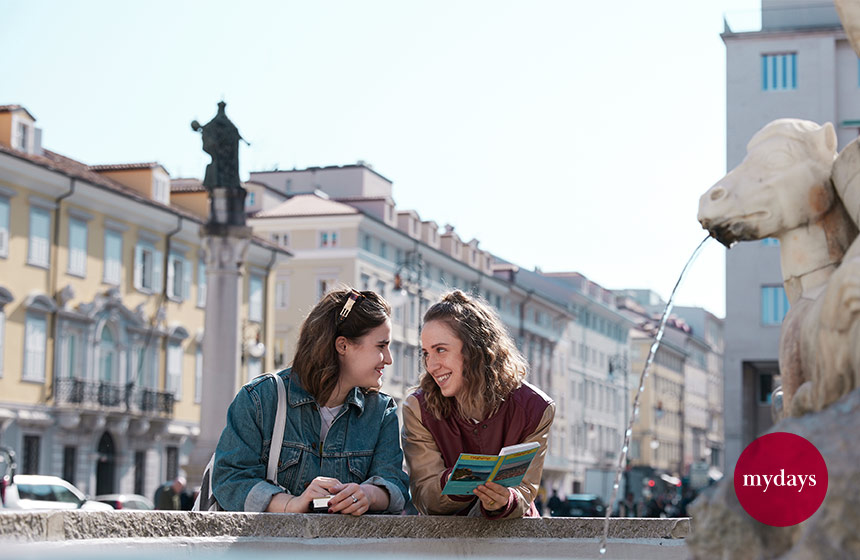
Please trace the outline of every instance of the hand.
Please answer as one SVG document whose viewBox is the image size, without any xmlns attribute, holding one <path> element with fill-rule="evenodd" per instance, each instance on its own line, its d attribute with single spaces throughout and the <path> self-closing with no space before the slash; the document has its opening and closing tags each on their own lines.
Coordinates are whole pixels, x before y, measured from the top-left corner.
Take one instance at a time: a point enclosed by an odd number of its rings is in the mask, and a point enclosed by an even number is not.
<svg viewBox="0 0 860 560">
<path fill-rule="evenodd" d="M 302 494 L 292 499 L 287 505 L 286 512 L 299 513 L 306 513 L 309 511 L 311 502 L 315 498 L 325 497 L 335 493 L 335 488 L 341 486 L 340 481 L 334 478 L 320 476 L 313 479 Z"/>
<path fill-rule="evenodd" d="M 485 510 L 490 511 L 500 510 L 507 506 L 509 495 L 509 489 L 494 482 L 488 482 L 478 486 L 473 492 L 480 500 Z"/>
<path fill-rule="evenodd" d="M 345 484 L 339 484 L 331 488 L 333 496 L 329 502 L 329 513 L 338 513 L 359 516 L 369 511 L 371 503 L 371 499 L 368 495 L 365 487 L 355 483 L 349 483 Z"/>
</svg>

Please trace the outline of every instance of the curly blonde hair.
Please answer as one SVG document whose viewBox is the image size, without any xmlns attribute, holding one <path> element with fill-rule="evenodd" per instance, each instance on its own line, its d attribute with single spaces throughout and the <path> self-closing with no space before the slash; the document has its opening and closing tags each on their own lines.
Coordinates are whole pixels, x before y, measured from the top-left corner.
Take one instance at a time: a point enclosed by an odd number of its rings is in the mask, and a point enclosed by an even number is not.
<svg viewBox="0 0 860 560">
<path fill-rule="evenodd" d="M 483 419 L 495 412 L 510 393 L 521 385 L 528 372 L 528 364 L 518 349 L 497 313 L 479 296 L 469 296 L 458 289 L 443 295 L 440 301 L 431 306 L 424 316 L 424 322 L 441 321 L 451 328 L 462 344 L 464 393 L 456 399 L 444 396 L 432 376 L 425 369 L 419 381 L 419 386 L 424 395 L 427 408 L 438 418 L 448 417 L 454 411 L 467 418 Z"/>
</svg>

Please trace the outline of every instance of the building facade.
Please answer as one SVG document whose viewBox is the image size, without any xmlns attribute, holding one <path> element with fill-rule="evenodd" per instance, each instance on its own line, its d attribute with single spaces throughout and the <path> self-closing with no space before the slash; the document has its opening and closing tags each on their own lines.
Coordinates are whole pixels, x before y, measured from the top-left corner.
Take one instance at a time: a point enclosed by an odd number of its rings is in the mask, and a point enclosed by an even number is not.
<svg viewBox="0 0 860 560">
<path fill-rule="evenodd" d="M 0 106 L 0 444 L 16 450 L 20 473 L 59 475 L 90 495 L 119 492 L 151 495 L 159 484 L 179 475 L 198 434 L 201 391 L 206 375 L 202 368 L 206 279 L 206 260 L 200 237 L 201 218 L 170 204 L 170 175 L 158 163 L 89 166 L 42 148 L 34 117 L 21 106 Z M 249 342 L 242 372 L 237 372 L 236 388 L 256 371 L 273 367 L 273 317 L 264 311 L 273 283 L 266 267 L 284 251 L 258 238 L 248 251 L 242 312 L 244 336 Z"/>
<path fill-rule="evenodd" d="M 727 115 L 727 169 L 733 169 L 744 159 L 747 141 L 764 125 L 777 118 L 794 117 L 835 125 L 840 150 L 857 136 L 860 125 L 860 86 L 857 58 L 845 36 L 832 2 L 821 0 L 762 0 L 761 28 L 751 31 L 734 31 L 728 23 L 722 37 L 726 47 Z M 725 383 L 725 466 L 727 475 L 731 473 L 742 450 L 758 435 L 771 426 L 771 392 L 779 383 L 778 346 L 781 322 L 788 308 L 779 262 L 779 245 L 774 239 L 741 244 L 726 252 Z"/>
<path fill-rule="evenodd" d="M 276 346 L 279 364 L 290 364 L 302 319 L 323 293 L 341 284 L 378 291 L 393 304 L 392 364 L 386 373 L 384 390 L 401 402 L 417 384 L 420 373 L 420 322 L 424 312 L 444 292 L 455 288 L 480 295 L 496 309 L 530 365 L 529 379 L 556 400 L 557 407 L 544 470 L 543 487 L 568 492 L 581 490 L 587 468 L 609 465 L 620 451 L 624 408 L 622 362 L 628 355 L 627 333 L 630 323 L 615 311 L 612 294 L 578 274 L 552 276 L 523 269 L 481 249 L 478 240 L 462 240 L 452 225 L 441 228 L 433 220 L 422 220 L 417 211 L 396 208 L 390 181 L 365 164 L 252 173 L 246 188 L 259 191 L 249 222 L 256 234 L 289 248 L 294 257 L 276 270 L 275 290 Z M 613 375 L 609 370 L 612 361 L 619 365 Z"/>
</svg>

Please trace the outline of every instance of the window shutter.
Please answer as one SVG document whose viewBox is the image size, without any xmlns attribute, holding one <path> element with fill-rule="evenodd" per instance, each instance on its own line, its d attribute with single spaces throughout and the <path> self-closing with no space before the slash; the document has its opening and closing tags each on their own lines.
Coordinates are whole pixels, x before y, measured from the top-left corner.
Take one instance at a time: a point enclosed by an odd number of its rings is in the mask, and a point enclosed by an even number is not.
<svg viewBox="0 0 860 560">
<path fill-rule="evenodd" d="M 181 298 L 182 300 L 186 300 L 190 298 L 191 292 L 191 279 L 192 269 L 191 262 L 187 260 L 182 260 L 183 272 L 183 284 Z"/>
<path fill-rule="evenodd" d="M 139 290 L 142 289 L 142 280 L 143 258 L 143 248 L 139 243 L 135 247 L 134 270 L 134 287 Z"/>
<path fill-rule="evenodd" d="M 158 293 L 162 291 L 163 259 L 163 253 L 160 251 L 153 251 L 153 276 L 152 280 L 153 292 Z"/>
<path fill-rule="evenodd" d="M 175 268 L 178 264 L 178 259 L 171 255 L 168 259 L 167 274 L 167 297 L 176 297 L 180 294 L 176 294 L 174 290 Z M 153 281 L 153 286 L 155 283 Z"/>
</svg>

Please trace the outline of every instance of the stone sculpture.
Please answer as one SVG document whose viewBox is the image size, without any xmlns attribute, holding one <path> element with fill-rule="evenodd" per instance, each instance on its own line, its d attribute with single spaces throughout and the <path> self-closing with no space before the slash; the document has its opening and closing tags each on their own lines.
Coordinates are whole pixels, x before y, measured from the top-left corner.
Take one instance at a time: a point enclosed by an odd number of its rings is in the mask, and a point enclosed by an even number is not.
<svg viewBox="0 0 860 560">
<path fill-rule="evenodd" d="M 860 384 L 860 246 L 857 242 L 857 221 L 860 203 L 860 184 L 853 185 L 851 169 L 860 169 L 860 147 L 854 142 L 836 159 L 836 135 L 830 122 L 822 125 L 798 119 L 781 119 L 768 124 L 750 140 L 746 159 L 700 198 L 699 221 L 717 239 L 728 247 L 736 242 L 775 237 L 780 241 L 783 278 L 787 296 L 791 305 L 782 325 L 779 356 L 783 395 L 783 415 L 797 416 L 824 408 Z"/>
</svg>

